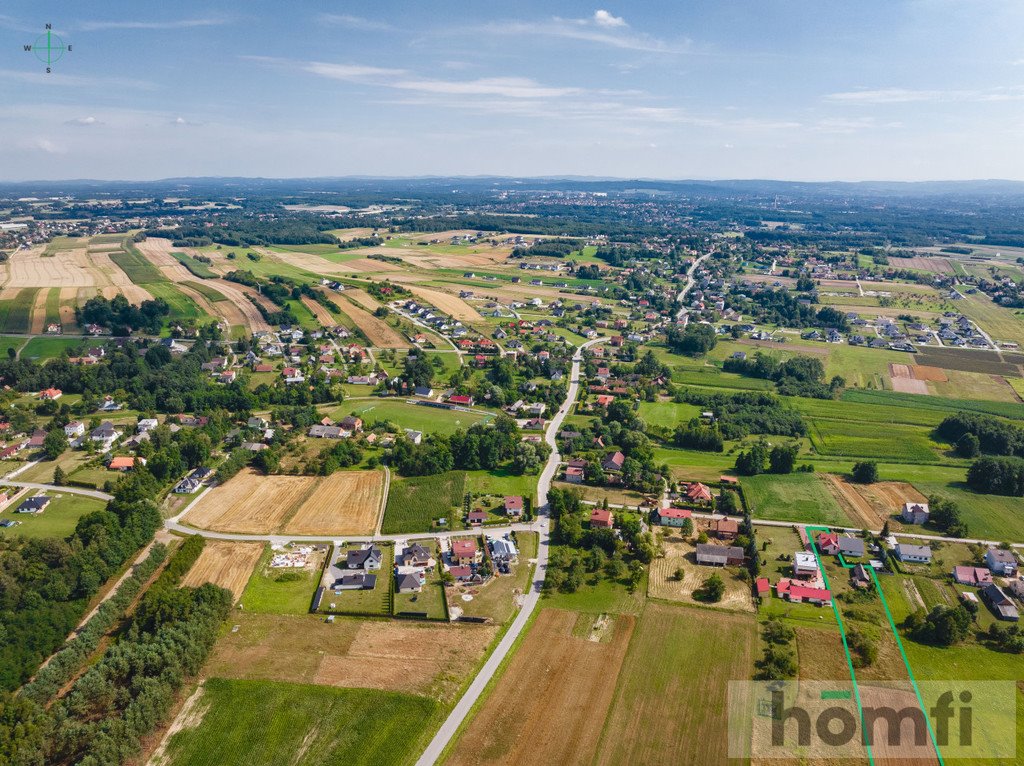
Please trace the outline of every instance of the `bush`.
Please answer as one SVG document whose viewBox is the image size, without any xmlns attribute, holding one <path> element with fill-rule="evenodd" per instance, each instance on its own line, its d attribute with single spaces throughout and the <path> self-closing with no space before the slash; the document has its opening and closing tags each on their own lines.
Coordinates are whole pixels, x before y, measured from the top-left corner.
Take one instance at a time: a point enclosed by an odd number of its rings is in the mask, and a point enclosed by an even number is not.
<svg viewBox="0 0 1024 766">
<path fill-rule="evenodd" d="M 877 463 L 873 461 L 863 461 L 855 463 L 852 474 L 853 481 L 864 484 L 874 483 L 878 481 L 878 474 Z"/>
</svg>

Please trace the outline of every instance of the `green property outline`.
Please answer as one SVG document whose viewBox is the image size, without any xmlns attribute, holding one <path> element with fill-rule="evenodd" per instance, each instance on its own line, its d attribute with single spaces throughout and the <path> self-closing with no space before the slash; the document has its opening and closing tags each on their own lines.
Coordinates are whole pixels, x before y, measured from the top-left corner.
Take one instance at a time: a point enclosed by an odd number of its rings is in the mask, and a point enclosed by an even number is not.
<svg viewBox="0 0 1024 766">
<path fill-rule="evenodd" d="M 922 711 L 930 738 L 940 766 L 946 766 L 928 716 L 924 702 L 887 602 L 873 567 L 868 566 L 864 568 L 869 571 L 877 592 L 882 602 L 884 610 L 917 700 Z M 861 721 L 862 733 L 865 729 L 864 714 L 857 680 L 843 622 L 835 598 L 831 598 L 831 602 L 840 632 L 846 658 L 854 690 L 854 694 Z M 814 554 L 826 588 L 829 588 L 828 576 L 822 562 L 812 531 L 832 532 L 831 528 L 820 526 L 806 526 L 808 541 Z M 840 564 L 844 569 L 852 569 L 855 565 L 847 563 L 840 552 L 837 556 Z M 871 746 L 865 742 L 869 764 L 875 766 Z"/>
</svg>

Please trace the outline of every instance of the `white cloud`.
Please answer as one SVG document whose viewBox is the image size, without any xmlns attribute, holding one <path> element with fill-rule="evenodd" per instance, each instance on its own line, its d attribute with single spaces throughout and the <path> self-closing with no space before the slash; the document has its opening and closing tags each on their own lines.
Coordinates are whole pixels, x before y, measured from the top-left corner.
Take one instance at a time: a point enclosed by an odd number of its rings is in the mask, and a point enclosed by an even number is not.
<svg viewBox="0 0 1024 766">
<path fill-rule="evenodd" d="M 1024 86 L 998 86 L 992 88 L 976 90 L 917 90 L 898 88 L 886 88 L 871 90 L 858 90 L 828 94 L 824 98 L 830 102 L 860 105 L 873 105 L 930 102 L 981 102 L 1016 101 L 1024 99 Z"/>
<path fill-rule="evenodd" d="M 198 18 L 166 21 L 146 21 L 134 20 L 112 21 L 97 21 L 83 22 L 79 28 L 85 31 L 122 30 L 132 29 L 141 30 L 163 30 L 184 29 L 222 25 L 227 23 L 227 19 L 223 17 Z"/>
<path fill-rule="evenodd" d="M 391 25 L 382 21 L 374 20 L 352 15 L 326 13 L 319 16 L 321 22 L 360 31 L 379 31 L 392 29 Z"/>
<path fill-rule="evenodd" d="M 52 155 L 57 155 L 64 154 L 68 151 L 63 147 L 46 138 L 37 138 L 28 142 L 24 147 L 33 150 L 40 151 Z"/>
<path fill-rule="evenodd" d="M 622 17 L 616 17 L 606 10 L 600 9 L 594 13 L 594 22 L 599 26 L 610 28 L 626 27 L 628 25 Z"/>
<path fill-rule="evenodd" d="M 69 120 L 64 124 L 82 126 L 89 126 L 98 124 L 102 124 L 93 116 L 88 116 L 86 117 L 80 117 Z"/>
</svg>

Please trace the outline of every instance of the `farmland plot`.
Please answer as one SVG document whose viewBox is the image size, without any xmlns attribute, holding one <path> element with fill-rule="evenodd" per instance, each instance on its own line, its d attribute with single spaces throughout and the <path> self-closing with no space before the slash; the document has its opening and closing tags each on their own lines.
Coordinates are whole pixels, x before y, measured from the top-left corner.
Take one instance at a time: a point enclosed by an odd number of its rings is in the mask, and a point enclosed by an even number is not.
<svg viewBox="0 0 1024 766">
<path fill-rule="evenodd" d="M 409 289 L 418 297 L 456 319 L 465 322 L 482 322 L 483 318 L 473 307 L 457 296 L 441 291 L 410 285 Z"/>
<path fill-rule="evenodd" d="M 245 470 L 223 485 L 210 490 L 184 518 L 185 523 L 200 528 L 224 532 L 266 534 L 275 532 L 287 518 L 290 512 L 312 492 L 317 478 L 298 476 L 262 476 L 251 470 Z"/>
<path fill-rule="evenodd" d="M 263 543 L 256 543 L 215 540 L 207 540 L 203 549 L 195 563 L 182 580 L 183 586 L 198 586 L 208 582 L 230 590 L 236 600 L 240 597 L 264 548 Z"/>
<path fill-rule="evenodd" d="M 810 440 L 816 451 L 822 455 L 842 457 L 861 457 L 908 463 L 926 463 L 938 461 L 938 456 L 925 429 L 903 425 L 891 425 L 881 430 L 876 424 L 818 419 L 810 419 Z"/>
<path fill-rule="evenodd" d="M 96 284 L 95 276 L 92 272 L 90 256 L 84 247 L 67 250 L 62 250 L 51 256 L 44 256 L 42 248 L 37 247 L 17 252 L 11 255 L 8 263 L 9 277 L 5 287 L 84 287 Z"/>
<path fill-rule="evenodd" d="M 747 679 L 752 672 L 756 621 L 750 616 L 649 603 L 641 616 L 622 669 L 612 706 L 604 723 L 595 765 L 728 763 L 726 700 L 729 681 Z"/>
<path fill-rule="evenodd" d="M 818 475 L 807 473 L 795 473 L 788 475 L 760 475 L 742 479 L 742 488 L 752 514 L 757 517 L 776 520 L 848 526 L 851 522 Z"/>
<path fill-rule="evenodd" d="M 286 533 L 304 535 L 354 535 L 373 534 L 380 512 L 383 491 L 384 473 L 380 471 L 359 471 L 355 472 L 337 472 L 322 480 L 283 528 Z"/>
<path fill-rule="evenodd" d="M 412 344 L 395 329 L 363 308 L 345 299 L 347 292 L 334 301 L 346 316 L 360 329 L 373 346 L 381 348 L 411 348 Z"/>
<path fill-rule="evenodd" d="M 634 617 L 628 616 L 594 618 L 568 611 L 543 609 L 494 689 L 455 745 L 447 766 L 475 766 L 483 764 L 590 764 L 595 755 L 634 624 Z M 582 636 L 576 630 L 578 620 L 585 623 Z"/>
</svg>

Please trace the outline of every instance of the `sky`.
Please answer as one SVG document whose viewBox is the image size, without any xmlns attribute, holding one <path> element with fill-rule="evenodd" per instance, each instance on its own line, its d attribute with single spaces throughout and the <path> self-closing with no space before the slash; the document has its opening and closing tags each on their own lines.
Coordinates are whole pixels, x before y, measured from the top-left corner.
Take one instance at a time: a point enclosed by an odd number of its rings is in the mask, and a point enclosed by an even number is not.
<svg viewBox="0 0 1024 766">
<path fill-rule="evenodd" d="M 643 3 L 475 0 L 460 2 L 254 0 L 244 3 L 8 0 L 0 6 L 0 180 L 89 178 L 137 180 L 189 176 L 264 176 L 574 175 L 637 178 L 768 178 L 790 180 L 1024 179 L 1024 4 L 1018 0 L 647 0 Z M 44 63 L 23 48 L 43 34 L 46 22 L 71 49 L 46 73 Z"/>
</svg>

